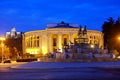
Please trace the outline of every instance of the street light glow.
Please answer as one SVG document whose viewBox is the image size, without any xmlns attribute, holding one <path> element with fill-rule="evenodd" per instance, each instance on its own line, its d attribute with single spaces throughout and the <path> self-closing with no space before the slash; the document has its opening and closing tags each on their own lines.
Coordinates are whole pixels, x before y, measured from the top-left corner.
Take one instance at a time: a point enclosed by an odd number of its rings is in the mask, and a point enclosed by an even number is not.
<svg viewBox="0 0 120 80">
<path fill-rule="evenodd" d="M 3 59 L 4 49 L 4 45 L 3 41 L 5 40 L 5 37 L 0 37 L 0 39 L 2 42 L 1 41 L 2 51 L 2 62 L 3 64 Z"/>
<path fill-rule="evenodd" d="M 118 40 L 120 40 L 120 37 L 118 37 Z"/>
<path fill-rule="evenodd" d="M 5 40 L 5 37 L 0 37 L 0 40 L 3 41 Z"/>
<path fill-rule="evenodd" d="M 91 48 L 94 48 L 94 45 L 91 45 Z"/>
</svg>

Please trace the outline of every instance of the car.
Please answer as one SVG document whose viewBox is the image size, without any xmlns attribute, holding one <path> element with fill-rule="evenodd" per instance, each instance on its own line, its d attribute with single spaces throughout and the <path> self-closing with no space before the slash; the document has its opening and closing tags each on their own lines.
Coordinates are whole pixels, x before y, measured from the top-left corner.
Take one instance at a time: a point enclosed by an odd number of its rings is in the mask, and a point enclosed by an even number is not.
<svg viewBox="0 0 120 80">
<path fill-rule="evenodd" d="M 7 59 L 2 62 L 4 63 L 11 63 L 11 60 L 9 59 Z"/>
</svg>

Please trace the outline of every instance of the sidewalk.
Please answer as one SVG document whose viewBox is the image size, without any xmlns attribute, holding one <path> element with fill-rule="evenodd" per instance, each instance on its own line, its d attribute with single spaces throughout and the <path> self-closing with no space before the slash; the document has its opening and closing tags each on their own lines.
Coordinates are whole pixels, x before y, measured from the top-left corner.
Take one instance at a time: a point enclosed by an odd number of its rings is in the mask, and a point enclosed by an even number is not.
<svg viewBox="0 0 120 80">
<path fill-rule="evenodd" d="M 18 62 L 14 63 L 0 63 L 0 67 L 11 68 L 9 67 L 20 65 L 26 64 L 28 62 L 21 62 L 17 63 Z"/>
<path fill-rule="evenodd" d="M 20 69 L 51 69 L 66 68 L 73 68 L 88 67 L 105 67 L 116 68 L 120 68 L 120 62 L 31 62 L 23 64 L 12 66 L 11 67 L 11 68 Z"/>
</svg>

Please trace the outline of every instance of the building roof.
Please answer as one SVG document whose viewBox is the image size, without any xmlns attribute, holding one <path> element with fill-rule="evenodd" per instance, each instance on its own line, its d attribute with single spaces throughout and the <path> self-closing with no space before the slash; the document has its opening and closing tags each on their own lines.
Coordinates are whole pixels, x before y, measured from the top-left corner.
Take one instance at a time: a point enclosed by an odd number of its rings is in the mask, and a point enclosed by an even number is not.
<svg viewBox="0 0 120 80">
<path fill-rule="evenodd" d="M 79 25 L 77 24 L 71 24 L 65 23 L 62 21 L 61 23 L 55 24 L 47 24 L 47 28 L 78 28 Z"/>
</svg>

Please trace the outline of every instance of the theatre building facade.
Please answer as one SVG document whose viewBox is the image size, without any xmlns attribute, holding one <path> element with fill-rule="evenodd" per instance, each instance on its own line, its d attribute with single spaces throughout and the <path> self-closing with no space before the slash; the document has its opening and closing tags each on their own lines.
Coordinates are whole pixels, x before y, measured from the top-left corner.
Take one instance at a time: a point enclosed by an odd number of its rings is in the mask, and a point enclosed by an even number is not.
<svg viewBox="0 0 120 80">
<path fill-rule="evenodd" d="M 70 42 L 74 43 L 75 38 L 77 38 L 79 29 L 79 25 L 77 24 L 69 24 L 65 23 L 61 22 L 63 23 L 53 24 L 47 24 L 47 26 L 45 30 L 39 30 L 26 32 L 22 35 L 23 39 L 22 44 L 23 42 L 23 53 L 26 54 L 24 53 L 35 54 L 40 54 L 53 53 L 54 51 L 60 49 L 58 50 L 62 50 L 62 46 L 65 44 L 71 45 L 70 44 Z M 98 48 L 103 48 L 103 33 L 99 31 L 93 30 L 87 30 L 88 44 L 98 45 L 100 47 Z"/>
</svg>

